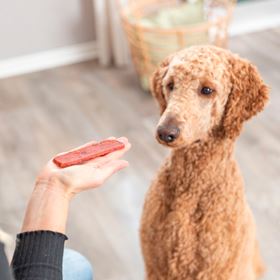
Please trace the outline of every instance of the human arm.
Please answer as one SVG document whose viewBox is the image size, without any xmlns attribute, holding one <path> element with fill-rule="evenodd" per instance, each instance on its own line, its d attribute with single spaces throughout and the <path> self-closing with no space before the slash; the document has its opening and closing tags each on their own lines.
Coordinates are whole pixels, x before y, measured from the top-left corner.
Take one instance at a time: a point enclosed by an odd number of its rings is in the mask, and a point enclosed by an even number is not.
<svg viewBox="0 0 280 280">
<path fill-rule="evenodd" d="M 50 273 L 47 268 L 52 267 L 52 273 L 56 275 L 54 279 L 61 279 L 62 276 L 61 271 L 64 242 L 66 240 L 65 231 L 70 201 L 77 193 L 94 188 L 102 185 L 106 179 L 119 170 L 124 168 L 129 164 L 125 161 L 120 159 L 131 146 L 126 138 L 117 139 L 125 144 L 125 148 L 102 157 L 97 158 L 84 164 L 71 166 L 63 169 L 57 167 L 51 159 L 37 178 L 34 189 L 27 207 L 24 220 L 22 227 L 22 233 L 17 236 L 17 244 L 13 259 L 12 264 L 16 279 L 21 279 L 19 274 L 30 272 L 33 276 L 23 279 L 31 279 L 38 271 L 38 267 L 44 268 L 43 264 L 47 264 L 44 271 L 39 272 L 41 276 Z M 38 278 L 41 279 L 50 279 L 48 278 Z"/>
</svg>

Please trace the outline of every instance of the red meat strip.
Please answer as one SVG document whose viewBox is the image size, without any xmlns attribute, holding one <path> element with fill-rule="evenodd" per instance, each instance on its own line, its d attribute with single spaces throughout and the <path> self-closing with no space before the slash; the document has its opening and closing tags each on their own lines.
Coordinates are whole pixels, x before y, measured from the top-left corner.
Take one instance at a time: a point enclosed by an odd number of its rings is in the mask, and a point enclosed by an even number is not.
<svg viewBox="0 0 280 280">
<path fill-rule="evenodd" d="M 123 149 L 125 146 L 122 142 L 115 140 L 105 140 L 98 143 L 83 147 L 77 150 L 71 151 L 62 155 L 57 156 L 53 160 L 54 162 L 57 166 L 62 168 L 74 165 L 81 164 L 97 157 L 103 156 L 115 151 Z"/>
</svg>

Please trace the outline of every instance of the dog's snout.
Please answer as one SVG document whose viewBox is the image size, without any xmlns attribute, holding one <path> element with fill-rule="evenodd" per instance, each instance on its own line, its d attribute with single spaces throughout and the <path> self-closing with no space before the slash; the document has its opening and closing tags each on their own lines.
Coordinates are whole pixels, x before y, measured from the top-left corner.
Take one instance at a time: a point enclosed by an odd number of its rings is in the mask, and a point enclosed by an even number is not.
<svg viewBox="0 0 280 280">
<path fill-rule="evenodd" d="M 167 143 L 170 143 L 174 141 L 179 135 L 180 131 L 178 127 L 173 125 L 170 125 L 166 126 L 159 126 L 157 130 L 158 138 L 163 141 Z"/>
</svg>

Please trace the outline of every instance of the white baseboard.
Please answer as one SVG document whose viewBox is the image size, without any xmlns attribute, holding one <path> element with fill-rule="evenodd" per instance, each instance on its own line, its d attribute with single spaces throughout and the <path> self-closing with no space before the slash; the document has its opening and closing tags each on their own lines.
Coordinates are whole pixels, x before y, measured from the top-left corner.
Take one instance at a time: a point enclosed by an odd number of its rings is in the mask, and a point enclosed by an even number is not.
<svg viewBox="0 0 280 280">
<path fill-rule="evenodd" d="M 229 32 L 231 36 L 239 35 L 247 33 L 255 32 L 267 29 L 276 27 L 280 25 L 280 0 L 261 0 L 259 1 L 250 1 L 238 4 L 234 12 L 233 19 L 230 27 Z"/>
<path fill-rule="evenodd" d="M 33 72 L 64 65 L 71 64 L 92 59 L 97 57 L 97 45 L 95 41 L 84 43 L 50 50 L 46 51 L 23 56 L 5 59 L 6 60 L 0 60 L 0 78 L 3 78 L 23 74 Z"/>
</svg>

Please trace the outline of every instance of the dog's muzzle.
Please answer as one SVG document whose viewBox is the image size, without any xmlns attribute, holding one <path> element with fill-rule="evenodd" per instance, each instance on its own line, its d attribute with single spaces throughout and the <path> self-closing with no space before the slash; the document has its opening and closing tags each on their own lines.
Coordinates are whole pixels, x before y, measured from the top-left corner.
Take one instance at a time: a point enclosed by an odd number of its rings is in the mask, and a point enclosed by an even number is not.
<svg viewBox="0 0 280 280">
<path fill-rule="evenodd" d="M 160 140 L 166 143 L 170 143 L 176 140 L 178 137 L 180 133 L 180 129 L 176 126 L 171 124 L 169 125 L 160 125 L 157 130 L 157 135 Z"/>
</svg>

